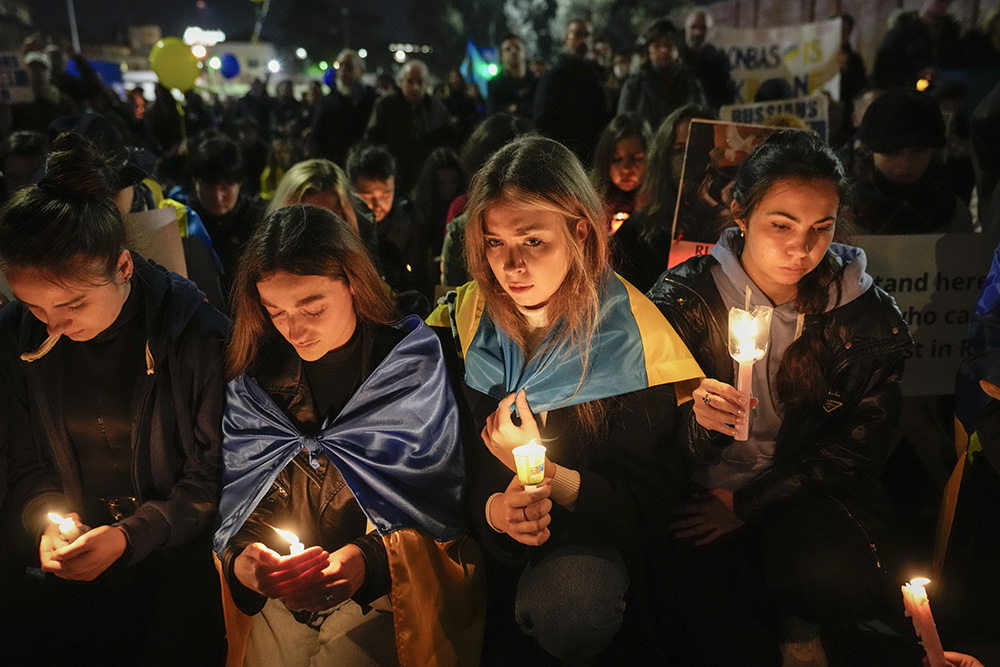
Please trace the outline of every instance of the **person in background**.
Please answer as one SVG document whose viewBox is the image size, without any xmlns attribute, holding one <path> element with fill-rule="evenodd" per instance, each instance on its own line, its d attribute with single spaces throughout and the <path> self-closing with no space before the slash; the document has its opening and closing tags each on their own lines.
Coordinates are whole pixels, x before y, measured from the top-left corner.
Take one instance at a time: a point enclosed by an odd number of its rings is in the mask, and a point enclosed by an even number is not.
<svg viewBox="0 0 1000 667">
<path fill-rule="evenodd" d="M 398 186 L 405 192 L 412 187 L 426 158 L 434 148 L 440 145 L 453 145 L 453 132 L 449 112 L 442 102 L 427 92 L 430 82 L 427 66 L 420 60 L 408 60 L 400 70 L 398 77 L 399 93 L 385 95 L 376 102 L 364 139 L 373 144 L 384 144 L 397 161 L 398 169 L 396 176 Z"/>
<path fill-rule="evenodd" d="M 472 282 L 451 293 L 430 321 L 453 332 L 455 352 L 464 358 L 465 396 L 482 442 L 468 443 L 469 477 L 468 509 L 487 557 L 490 592 L 483 665 L 602 664 L 665 664 L 659 614 L 668 611 L 659 593 L 666 558 L 655 539 L 658 523 L 670 515 L 677 487 L 673 382 L 699 376 L 700 371 L 671 328 L 644 297 L 610 271 L 604 210 L 581 165 L 567 148 L 545 137 L 520 137 L 493 155 L 475 178 L 470 196 L 466 243 Z M 512 448 L 532 441 L 545 444 L 544 481 L 530 490 L 517 477 Z"/>
<path fill-rule="evenodd" d="M 658 19 L 647 28 L 642 39 L 642 55 L 647 59 L 636 73 L 630 76 L 622 88 L 618 105 L 618 113 L 637 112 L 652 126 L 657 128 L 662 121 L 676 109 L 688 104 L 706 104 L 705 94 L 699 81 L 684 64 L 680 57 L 678 46 L 680 35 L 673 23 L 666 19 Z"/>
<path fill-rule="evenodd" d="M 226 129 L 235 128 L 235 122 L 242 118 L 251 118 L 256 122 L 260 136 L 265 140 L 270 139 L 273 127 L 273 100 L 267 92 L 266 81 L 256 77 L 251 83 L 249 91 L 244 96 L 237 99 L 231 110 L 230 116 L 227 120 Z"/>
<path fill-rule="evenodd" d="M 212 246 L 221 262 L 227 278 L 225 285 L 234 272 L 239 251 L 250 236 L 263 215 L 263 206 L 256 197 L 252 197 L 245 192 L 242 185 L 245 180 L 246 174 L 239 144 L 222 134 L 213 134 L 201 140 L 193 147 L 190 163 L 190 172 L 194 191 L 183 197 L 183 203 L 189 204 L 199 216 L 212 242 Z"/>
<path fill-rule="evenodd" d="M 43 179 L 15 194 L 0 213 L 0 263 L 18 301 L 0 314 L 0 376 L 4 388 L 3 449 L 12 451 L 12 495 L 34 544 L 45 579 L 27 582 L 13 623 L 19 631 L 4 647 L 4 658 L 12 664 L 51 664 L 53 660 L 76 664 L 161 665 L 224 663 L 225 647 L 219 582 L 209 549 L 217 509 L 224 386 L 222 355 L 230 324 L 190 282 L 126 250 L 123 214 L 131 208 L 133 165 L 107 159 L 79 134 L 65 133 L 54 142 Z M 68 519 L 71 530 L 49 519 L 49 511 Z"/>
<path fill-rule="evenodd" d="M 357 146 L 348 158 L 347 171 L 353 189 L 373 213 L 376 231 L 379 241 L 379 255 L 384 261 L 383 269 L 386 280 L 398 292 L 415 289 L 426 294 L 430 293 L 429 287 L 425 286 L 427 258 L 426 230 L 420 213 L 404 195 L 398 194 L 396 163 L 392 154 L 384 148 L 376 146 Z"/>
<path fill-rule="evenodd" d="M 272 106 L 272 120 L 276 131 L 284 133 L 297 131 L 298 127 L 302 120 L 303 112 L 302 103 L 295 97 L 293 83 L 291 79 L 284 79 L 278 83 Z"/>
<path fill-rule="evenodd" d="M 416 185 L 411 194 L 411 200 L 424 221 L 426 232 L 426 240 L 431 256 L 437 256 L 441 248 L 445 233 L 447 214 L 452 203 L 458 196 L 467 192 L 468 182 L 465 169 L 458 155 L 451 148 L 441 147 L 431 153 L 424 165 Z"/>
<path fill-rule="evenodd" d="M 552 68 L 541 77 L 536 88 L 533 111 L 533 120 L 538 131 L 570 148 L 584 164 L 589 164 L 597 139 L 611 116 L 606 106 L 603 85 L 604 75 L 600 67 L 590 58 L 593 40 L 591 23 L 581 19 L 573 19 L 567 26 L 562 53 Z"/>
<path fill-rule="evenodd" d="M 718 110 L 723 105 L 732 104 L 735 100 L 736 87 L 731 75 L 729 59 L 723 50 L 708 42 L 707 38 L 714 26 L 714 20 L 710 12 L 703 9 L 695 9 L 688 14 L 685 21 L 685 40 L 686 48 L 683 52 L 683 60 L 691 71 L 700 82 L 708 105 Z"/>
<path fill-rule="evenodd" d="M 335 82 L 316 117 L 311 135 L 316 157 L 325 158 L 339 165 L 346 164 L 347 155 L 352 145 L 362 137 L 368 125 L 378 95 L 373 87 L 363 84 L 362 79 L 365 73 L 365 63 L 355 50 L 345 49 L 337 56 L 341 66 L 335 72 Z"/>
<path fill-rule="evenodd" d="M 490 115 L 502 112 L 526 118 L 531 118 L 537 78 L 528 69 L 524 43 L 518 35 L 508 34 L 500 42 L 500 54 L 501 68 L 497 75 L 487 82 L 487 110 Z"/>
<path fill-rule="evenodd" d="M 602 134 L 598 142 L 590 175 L 593 184 L 604 205 L 610 234 L 614 234 L 625 220 L 633 213 L 636 207 L 636 196 L 642 185 L 646 169 L 646 158 L 651 132 L 647 123 L 637 114 L 623 114 L 612 120 Z"/>
<path fill-rule="evenodd" d="M 867 83 L 867 73 L 864 61 L 860 54 L 854 49 L 851 43 L 851 37 L 855 23 L 853 16 L 844 13 L 839 15 L 842 22 L 841 31 L 841 48 L 837 55 L 837 60 L 840 71 L 840 100 L 843 104 L 845 117 L 849 117 L 853 110 L 854 99 L 862 92 Z"/>
<path fill-rule="evenodd" d="M 944 172 L 941 151 L 946 142 L 944 120 L 936 100 L 926 93 L 905 89 L 896 89 L 885 93 L 870 103 L 859 128 L 854 156 L 853 174 L 857 180 L 855 214 L 859 229 L 876 234 L 912 234 L 951 231 L 972 231 L 971 214 L 955 193 Z M 906 117 L 906 123 L 898 123 L 901 117 Z"/>
<path fill-rule="evenodd" d="M 472 131 L 479 119 L 475 101 L 469 96 L 465 80 L 461 73 L 458 69 L 453 69 L 448 72 L 445 82 L 445 92 L 441 99 L 451 117 L 451 124 L 453 128 L 456 145 L 462 144 Z"/>
<path fill-rule="evenodd" d="M 416 316 L 400 320 L 356 232 L 325 208 L 296 204 L 277 209 L 266 217 L 247 245 L 234 285 L 235 332 L 227 357 L 229 382 L 223 426 L 224 480 L 215 544 L 234 603 L 253 618 L 242 665 L 298 667 L 317 664 L 386 667 L 394 665 L 471 665 L 478 660 L 485 603 L 478 548 L 464 536 L 463 499 L 464 469 L 458 412 L 438 339 Z M 293 531 L 302 550 L 297 554 L 274 528 Z"/>
<path fill-rule="evenodd" d="M 932 79 L 935 68 L 956 68 L 961 65 L 960 26 L 957 20 L 947 13 L 953 0 L 923 0 L 918 9 L 902 12 L 896 18 L 895 22 L 885 34 L 876 52 L 872 74 L 873 83 L 882 88 L 913 87 L 918 79 Z"/>
<path fill-rule="evenodd" d="M 260 199 L 266 203 L 274 197 L 275 191 L 285 174 L 292 166 L 300 161 L 300 157 L 293 141 L 282 136 L 272 140 L 265 165 L 260 177 Z"/>
<path fill-rule="evenodd" d="M 681 445 L 692 470 L 685 501 L 671 525 L 675 559 L 671 569 L 682 614 L 678 636 L 692 665 L 781 666 L 779 643 L 783 615 L 790 614 L 818 625 L 828 661 L 837 665 L 917 666 L 921 653 L 909 619 L 903 616 L 893 563 L 898 561 L 891 532 L 895 514 L 879 479 L 900 414 L 902 367 L 914 344 L 893 299 L 874 284 L 862 249 L 835 243 L 850 217 L 847 174 L 834 152 L 812 133 L 786 130 L 775 133 L 741 163 L 732 190 L 732 225 L 708 254 L 696 256 L 666 272 L 648 293 L 694 354 L 706 377 L 691 384 L 679 409 Z M 728 323 L 730 308 L 745 308 L 748 288 L 750 306 L 773 306 L 767 350 L 753 368 L 751 398 L 737 390 Z M 737 427 L 748 423 L 749 438 L 736 441 Z"/>
<path fill-rule="evenodd" d="M 24 131 L 18 131 L 6 136 L 0 143 L 0 174 L 3 180 L 3 200 L 5 201 L 16 191 L 30 184 L 34 176 L 43 168 L 47 151 L 47 143 L 44 135 L 38 132 Z"/>
<path fill-rule="evenodd" d="M 5 105 L 0 112 L 0 133 L 5 134 L 15 131 L 33 131 L 45 134 L 50 124 L 59 117 L 77 114 L 77 106 L 70 98 L 52 83 L 52 65 L 50 57 L 40 50 L 24 52 L 23 61 L 28 74 L 28 82 L 32 97 L 31 101 Z"/>
</svg>

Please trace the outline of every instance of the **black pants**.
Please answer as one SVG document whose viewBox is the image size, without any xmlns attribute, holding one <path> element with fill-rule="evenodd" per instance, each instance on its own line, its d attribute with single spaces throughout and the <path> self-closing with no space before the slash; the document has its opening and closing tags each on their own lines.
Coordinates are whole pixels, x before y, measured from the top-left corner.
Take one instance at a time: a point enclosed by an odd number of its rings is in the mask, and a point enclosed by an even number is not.
<svg viewBox="0 0 1000 667">
<path fill-rule="evenodd" d="M 164 666 L 187 665 L 214 667 L 224 665 L 226 649 L 219 580 L 206 535 L 186 545 L 158 550 L 141 562 L 129 567 L 118 562 L 91 582 L 66 581 L 50 575 L 25 576 L 19 586 L 17 608 L 19 614 L 12 624 L 19 631 L 0 652 L 0 662 L 6 652 L 16 665 L 145 666 Z"/>
<path fill-rule="evenodd" d="M 700 548 L 690 540 L 674 540 L 674 573 L 680 649 L 694 665 L 763 667 L 782 664 L 779 647 L 782 619 L 787 613 L 819 625 L 824 647 L 831 665 L 874 666 L 919 665 L 921 654 L 908 619 L 904 618 L 898 583 L 878 566 L 886 554 L 874 554 L 868 543 L 884 544 L 884 524 L 828 498 L 819 496 L 778 513 L 759 526 L 745 526 Z M 877 621 L 878 632 L 865 633 L 858 622 Z"/>
</svg>

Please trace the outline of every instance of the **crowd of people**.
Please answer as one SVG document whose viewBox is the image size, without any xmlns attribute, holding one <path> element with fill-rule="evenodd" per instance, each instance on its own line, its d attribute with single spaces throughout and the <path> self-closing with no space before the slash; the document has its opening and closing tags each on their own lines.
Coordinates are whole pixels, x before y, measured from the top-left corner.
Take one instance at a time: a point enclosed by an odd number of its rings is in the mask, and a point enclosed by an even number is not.
<svg viewBox="0 0 1000 667">
<path fill-rule="evenodd" d="M 502 67 L 483 92 L 454 69 L 437 78 L 416 58 L 374 81 L 357 51 L 343 50 L 330 91 L 313 81 L 297 99 L 293 81 L 255 81 L 238 100 L 158 88 L 155 100 L 117 98 L 80 54 L 32 35 L 23 45 L 34 101 L 0 107 L 0 269 L 0 443 L 0 663 L 136 665 L 782 665 L 791 627 L 813 627 L 828 665 L 920 665 L 924 654 L 899 594 L 903 557 L 896 508 L 880 479 L 901 414 L 903 368 L 914 347 L 904 316 L 867 271 L 864 235 L 999 230 L 1000 87 L 974 100 L 959 73 L 1000 66 L 1000 7 L 964 35 L 942 0 L 894 16 L 870 69 L 851 45 L 852 18 L 842 14 L 840 101 L 833 101 L 828 142 L 789 117 L 732 172 L 729 186 L 674 225 L 692 120 L 713 120 L 736 95 L 725 44 L 712 44 L 713 18 L 704 8 L 647 25 L 632 51 L 614 52 L 583 18 L 570 21 L 554 62 L 531 59 L 520 36 L 507 35 L 497 45 Z M 989 335 L 993 301 L 984 292 L 974 362 L 962 367 L 976 407 L 960 414 L 986 456 L 974 466 L 978 495 L 961 506 L 957 527 L 975 524 L 974 504 L 995 491 L 996 340 Z M 1000 665 L 1000 647 L 984 618 L 995 612 L 996 576 L 947 599 L 939 625 L 948 651 L 953 666 Z M 751 305 L 773 307 L 769 343 L 747 394 L 739 391 L 728 338 L 728 312 Z M 161 266 L 169 254 L 142 257 L 131 221 L 162 210 L 175 214 L 186 278 Z M 994 521 L 955 548 L 985 572 L 989 554 L 1000 557 Z M 546 446 L 541 484 L 521 478 L 512 450 L 532 441 Z M 673 240 L 709 230 L 713 250 L 667 269 Z M 775 79 L 760 87 L 759 100 L 791 97 Z"/>
</svg>

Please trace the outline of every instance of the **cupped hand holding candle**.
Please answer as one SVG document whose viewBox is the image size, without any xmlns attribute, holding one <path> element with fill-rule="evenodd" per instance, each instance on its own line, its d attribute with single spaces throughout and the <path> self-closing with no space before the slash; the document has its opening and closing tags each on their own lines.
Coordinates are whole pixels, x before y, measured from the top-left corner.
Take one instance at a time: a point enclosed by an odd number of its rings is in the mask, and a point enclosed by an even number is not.
<svg viewBox="0 0 1000 667">
<path fill-rule="evenodd" d="M 518 472 L 513 453 L 514 449 L 532 441 L 537 441 L 541 439 L 539 431 L 525 394 L 523 390 L 502 399 L 495 412 L 488 416 L 481 434 L 484 443 L 494 456 L 513 472 Z M 515 418 L 512 411 L 515 407 L 520 424 L 514 422 Z M 546 476 L 551 477 L 555 470 L 551 468 Z"/>
<path fill-rule="evenodd" d="M 743 404 L 748 404 L 751 397 L 752 377 L 753 364 L 767 353 L 770 325 L 773 308 L 766 306 L 757 306 L 752 312 L 734 307 L 729 310 L 729 353 L 739 365 L 737 389 L 746 400 Z M 739 441 L 747 441 L 749 433 L 749 417 L 737 425 L 735 439 Z"/>
<path fill-rule="evenodd" d="M 49 520 L 58 526 L 60 539 L 65 542 L 72 543 L 90 528 L 79 522 L 71 516 L 64 517 L 58 514 L 50 512 L 48 515 Z"/>
<path fill-rule="evenodd" d="M 931 580 L 924 578 L 915 578 L 901 587 L 905 609 L 905 614 L 911 618 L 916 632 L 925 651 L 930 667 L 947 667 L 947 663 L 942 646 L 931 611 L 925 587 Z"/>
</svg>

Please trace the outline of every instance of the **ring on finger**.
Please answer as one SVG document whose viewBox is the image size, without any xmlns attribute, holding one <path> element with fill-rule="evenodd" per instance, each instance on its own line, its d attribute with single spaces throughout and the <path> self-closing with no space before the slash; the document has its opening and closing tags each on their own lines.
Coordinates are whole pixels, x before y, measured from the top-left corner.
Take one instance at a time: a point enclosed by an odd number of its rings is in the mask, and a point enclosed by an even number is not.
<svg viewBox="0 0 1000 667">
<path fill-rule="evenodd" d="M 710 398 L 711 394 L 707 393 L 702 397 L 703 402 L 707 405 L 710 405 Z"/>
<path fill-rule="evenodd" d="M 523 518 L 525 522 L 529 521 L 529 520 L 526 513 L 526 507 L 522 507 L 522 512 Z"/>
</svg>

